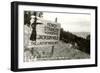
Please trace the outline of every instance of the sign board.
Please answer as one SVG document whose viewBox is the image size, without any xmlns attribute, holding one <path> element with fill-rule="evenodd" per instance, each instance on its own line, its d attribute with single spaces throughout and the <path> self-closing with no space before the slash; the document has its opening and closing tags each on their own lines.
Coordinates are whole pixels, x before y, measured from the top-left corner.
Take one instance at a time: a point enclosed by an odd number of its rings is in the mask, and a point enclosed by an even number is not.
<svg viewBox="0 0 100 73">
<path fill-rule="evenodd" d="M 60 36 L 60 24 L 58 23 L 47 20 L 41 19 L 43 18 L 38 18 L 38 21 L 36 22 L 40 22 L 43 24 L 37 24 L 36 27 L 36 35 L 37 33 L 36 37 L 36 41 L 31 41 L 27 42 L 31 44 L 27 45 L 31 47 L 34 46 L 49 46 L 57 44 L 59 40 Z"/>
</svg>

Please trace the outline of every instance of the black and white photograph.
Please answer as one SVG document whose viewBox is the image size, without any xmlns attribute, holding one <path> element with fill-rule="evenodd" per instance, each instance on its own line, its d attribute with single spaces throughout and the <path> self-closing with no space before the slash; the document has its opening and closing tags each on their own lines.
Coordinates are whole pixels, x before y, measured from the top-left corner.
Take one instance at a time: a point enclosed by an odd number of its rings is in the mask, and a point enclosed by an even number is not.
<svg viewBox="0 0 100 73">
<path fill-rule="evenodd" d="M 56 69 L 70 68 L 85 67 L 92 67 L 97 66 L 97 7 L 95 6 L 68 5 L 60 4 L 39 3 L 26 2 L 12 2 L 11 12 L 11 70 L 14 71 L 24 71 L 37 70 Z"/>
<path fill-rule="evenodd" d="M 90 41 L 91 33 L 90 35 L 91 19 L 90 21 L 91 15 L 89 14 L 82 13 L 84 14 L 76 13 L 69 13 L 49 12 L 30 11 L 29 11 L 24 11 L 24 61 L 27 62 L 33 61 L 54 60 L 63 60 L 80 59 L 86 59 L 90 58 Z"/>
</svg>

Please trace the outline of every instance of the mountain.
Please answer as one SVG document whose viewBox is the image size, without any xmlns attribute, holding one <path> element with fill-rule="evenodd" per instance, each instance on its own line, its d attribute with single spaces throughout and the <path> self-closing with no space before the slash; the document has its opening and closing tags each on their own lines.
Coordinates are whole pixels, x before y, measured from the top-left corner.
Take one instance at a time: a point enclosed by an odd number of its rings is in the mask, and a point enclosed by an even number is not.
<svg viewBox="0 0 100 73">
<path fill-rule="evenodd" d="M 89 34 L 90 36 L 90 32 L 70 32 L 73 34 L 79 37 L 86 38 Z"/>
<path fill-rule="evenodd" d="M 90 54 L 90 39 L 89 38 L 87 39 L 85 38 L 89 35 L 85 35 L 84 33 L 74 33 L 74 34 L 68 31 L 67 32 L 62 29 L 61 28 L 60 35 L 60 40 L 66 43 L 70 43 L 74 46 L 78 48 L 76 49 L 78 49 L 89 54 Z M 84 38 L 77 35 L 82 34 L 84 35 L 82 36 L 87 36 L 85 37 Z"/>
</svg>

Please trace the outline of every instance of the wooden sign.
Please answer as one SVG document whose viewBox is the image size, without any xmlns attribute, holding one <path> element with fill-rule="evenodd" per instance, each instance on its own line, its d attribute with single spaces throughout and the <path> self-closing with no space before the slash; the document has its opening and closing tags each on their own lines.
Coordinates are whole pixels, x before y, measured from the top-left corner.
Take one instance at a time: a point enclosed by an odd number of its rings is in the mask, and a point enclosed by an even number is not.
<svg viewBox="0 0 100 73">
<path fill-rule="evenodd" d="M 47 20 L 45 20 L 41 18 L 37 17 L 38 21 L 36 21 L 42 24 L 37 24 L 36 27 L 36 41 L 30 41 L 30 39 L 28 43 L 31 43 L 27 46 L 31 47 L 34 46 L 51 46 L 57 44 L 59 40 L 60 36 L 60 24 L 58 23 Z M 33 30 L 34 30 L 34 29 L 33 28 Z"/>
</svg>

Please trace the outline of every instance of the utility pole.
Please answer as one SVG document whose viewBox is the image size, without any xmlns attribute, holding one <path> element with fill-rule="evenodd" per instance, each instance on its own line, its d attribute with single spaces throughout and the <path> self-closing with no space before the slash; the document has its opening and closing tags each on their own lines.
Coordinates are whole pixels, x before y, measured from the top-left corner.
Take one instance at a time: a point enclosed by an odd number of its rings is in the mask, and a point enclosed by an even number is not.
<svg viewBox="0 0 100 73">
<path fill-rule="evenodd" d="M 57 22 L 58 18 L 57 20 L 57 16 L 55 19 L 55 22 Z"/>
</svg>

